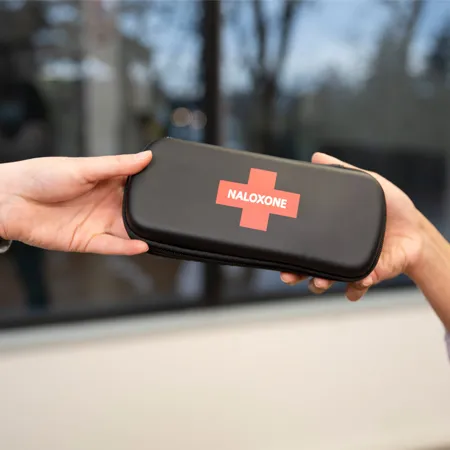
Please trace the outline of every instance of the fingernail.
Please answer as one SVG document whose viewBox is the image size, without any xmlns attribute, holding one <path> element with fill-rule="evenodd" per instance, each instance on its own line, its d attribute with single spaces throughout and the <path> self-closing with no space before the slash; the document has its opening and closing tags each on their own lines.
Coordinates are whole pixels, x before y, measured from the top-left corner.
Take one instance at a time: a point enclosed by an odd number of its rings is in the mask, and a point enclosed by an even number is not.
<svg viewBox="0 0 450 450">
<path fill-rule="evenodd" d="M 370 287 L 373 283 L 373 281 L 372 277 L 367 277 L 369 278 L 364 279 L 362 282 L 363 287 Z"/>
<path fill-rule="evenodd" d="M 281 279 L 284 283 L 288 284 L 291 284 L 295 282 L 294 277 L 288 274 L 283 274 L 281 275 Z"/>
<path fill-rule="evenodd" d="M 136 158 L 139 160 L 145 160 L 149 158 L 152 154 L 152 153 L 149 149 L 148 151 L 144 151 L 137 154 L 136 153 Z"/>
<path fill-rule="evenodd" d="M 327 286 L 327 281 L 322 279 L 314 279 L 313 284 L 314 282 L 315 287 L 319 289 L 325 289 Z"/>
</svg>

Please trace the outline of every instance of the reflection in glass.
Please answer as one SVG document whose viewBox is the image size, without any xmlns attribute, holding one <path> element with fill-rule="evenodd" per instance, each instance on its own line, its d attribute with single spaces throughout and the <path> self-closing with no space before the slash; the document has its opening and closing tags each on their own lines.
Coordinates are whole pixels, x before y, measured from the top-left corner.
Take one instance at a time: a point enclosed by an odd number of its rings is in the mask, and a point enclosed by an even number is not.
<svg viewBox="0 0 450 450">
<path fill-rule="evenodd" d="M 450 3 L 429 1 L 389 2 L 371 0 L 362 2 L 306 1 L 221 1 L 220 53 L 207 52 L 218 33 L 213 33 L 220 21 L 204 8 L 208 2 L 190 1 L 19 1 L 0 2 L 0 158 L 1 162 L 47 155 L 85 156 L 139 151 L 150 142 L 165 136 L 202 141 L 221 136 L 224 146 L 307 161 L 315 151 L 325 151 L 362 167 L 378 171 L 404 189 L 426 215 L 450 237 L 450 199 L 448 162 L 450 101 Z M 221 278 L 220 302 L 244 301 L 254 298 L 306 293 L 306 286 L 286 287 L 279 281 L 279 273 L 237 268 L 223 268 L 219 275 L 214 269 L 206 281 L 203 265 L 142 255 L 130 258 L 64 254 L 40 251 L 15 243 L 9 254 L 0 258 L 0 284 L 5 287 L 0 300 L 0 314 L 25 309 L 59 311 L 97 311 L 118 307 L 202 304 L 206 283 L 210 293 Z M 207 90 L 214 69 L 220 69 L 221 91 Z M 215 106 L 220 105 L 220 124 L 214 117 Z M 405 283 L 401 277 L 390 284 Z"/>
</svg>

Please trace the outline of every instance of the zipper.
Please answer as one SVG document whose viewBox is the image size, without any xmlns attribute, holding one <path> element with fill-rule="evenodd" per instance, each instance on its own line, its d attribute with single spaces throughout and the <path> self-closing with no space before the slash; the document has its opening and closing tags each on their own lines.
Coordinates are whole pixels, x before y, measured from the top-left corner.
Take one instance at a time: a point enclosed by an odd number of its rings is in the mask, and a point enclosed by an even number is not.
<svg viewBox="0 0 450 450">
<path fill-rule="evenodd" d="M 189 251 L 185 252 L 163 248 L 158 248 L 158 243 L 150 241 L 146 241 L 149 247 L 148 253 L 156 256 L 173 258 L 206 263 L 213 263 L 227 265 L 231 265 L 237 267 L 252 267 L 258 269 L 272 270 L 295 273 L 315 277 L 344 282 L 353 282 L 364 278 L 370 274 L 375 268 L 383 247 L 386 224 L 386 205 L 383 216 L 384 222 L 382 235 L 372 264 L 369 270 L 361 277 L 357 279 L 345 279 L 345 277 L 336 277 L 331 274 L 318 271 L 307 270 L 303 268 L 280 264 L 266 262 L 262 262 L 255 260 L 247 260 L 244 262 L 239 262 L 232 256 L 225 258 L 218 254 L 207 256 L 202 256 L 189 254 Z M 130 237 L 141 240 L 143 239 L 136 235 L 130 227 L 126 219 L 125 208 L 125 202 L 123 202 L 123 219 L 125 227 Z M 125 186 L 125 196 L 129 188 L 129 184 L 131 177 L 129 177 Z M 355 170 L 353 169 L 343 168 L 349 170 Z M 241 260 L 246 258 L 240 258 Z"/>
</svg>

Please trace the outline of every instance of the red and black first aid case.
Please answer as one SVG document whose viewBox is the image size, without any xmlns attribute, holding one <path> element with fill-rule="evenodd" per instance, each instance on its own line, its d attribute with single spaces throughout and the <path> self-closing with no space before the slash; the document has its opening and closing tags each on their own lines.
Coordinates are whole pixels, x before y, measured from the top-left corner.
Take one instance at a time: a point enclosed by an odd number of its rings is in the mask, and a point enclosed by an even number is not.
<svg viewBox="0 0 450 450">
<path fill-rule="evenodd" d="M 363 171 L 289 160 L 258 154 L 170 138 L 163 138 L 146 147 L 154 152 L 152 162 L 141 172 L 128 178 L 124 191 L 123 214 L 124 224 L 130 237 L 148 242 L 150 253 L 166 257 L 298 273 L 341 281 L 353 281 L 362 279 L 374 269 L 381 251 L 385 229 L 386 210 L 384 192 L 375 178 Z"/>
</svg>

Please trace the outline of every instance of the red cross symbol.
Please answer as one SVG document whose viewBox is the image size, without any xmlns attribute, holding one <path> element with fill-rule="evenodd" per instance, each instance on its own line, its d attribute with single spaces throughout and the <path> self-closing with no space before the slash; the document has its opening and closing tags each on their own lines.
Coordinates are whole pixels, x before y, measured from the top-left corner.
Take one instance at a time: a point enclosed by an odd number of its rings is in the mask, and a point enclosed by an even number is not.
<svg viewBox="0 0 450 450">
<path fill-rule="evenodd" d="M 267 231 L 270 214 L 274 214 L 286 217 L 296 218 L 297 216 L 300 198 L 300 194 L 277 190 L 275 188 L 277 173 L 275 172 L 251 168 L 248 183 L 244 184 L 221 180 L 219 184 L 216 200 L 216 204 L 232 207 L 241 208 L 242 210 L 240 226 L 257 230 Z"/>
</svg>

